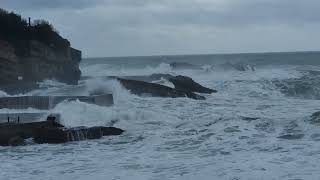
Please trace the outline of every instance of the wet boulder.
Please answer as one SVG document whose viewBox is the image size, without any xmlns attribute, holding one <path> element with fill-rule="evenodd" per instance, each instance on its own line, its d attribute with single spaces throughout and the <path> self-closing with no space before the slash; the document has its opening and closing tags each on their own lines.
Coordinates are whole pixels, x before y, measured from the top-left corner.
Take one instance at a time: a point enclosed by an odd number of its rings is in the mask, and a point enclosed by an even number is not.
<svg viewBox="0 0 320 180">
<path fill-rule="evenodd" d="M 174 84 L 175 88 L 175 89 L 180 90 L 184 90 L 194 92 L 202 93 L 206 93 L 211 94 L 211 93 L 215 93 L 218 91 L 208 88 L 207 88 L 203 86 L 198 83 L 195 82 L 192 78 L 185 76 L 176 76 L 168 79 L 170 82 Z"/>
<path fill-rule="evenodd" d="M 122 76 L 117 78 L 132 80 L 148 82 L 152 82 L 161 80 L 162 79 L 169 79 L 175 76 L 168 74 L 150 74 L 152 75 L 148 75 L 134 76 Z"/>
<path fill-rule="evenodd" d="M 11 146 L 17 146 L 24 145 L 25 144 L 25 140 L 21 137 L 20 136 L 16 136 L 11 138 L 10 138 L 8 142 L 8 145 Z"/>
<path fill-rule="evenodd" d="M 186 97 L 193 99 L 199 100 L 203 100 L 206 98 L 204 97 L 196 94 L 192 92 L 187 90 L 177 89 L 172 88 L 158 84 L 141 81 L 124 79 L 120 78 L 116 79 L 121 83 L 123 87 L 129 90 L 133 94 L 135 94 L 141 96 L 147 95 L 157 97 L 169 97 L 173 98 Z"/>
<path fill-rule="evenodd" d="M 67 136 L 63 128 L 41 127 L 43 128 L 37 128 L 33 137 L 34 142 L 41 144 L 45 143 L 54 144 L 64 143 L 68 142 Z"/>
<path fill-rule="evenodd" d="M 100 126 L 96 127 L 92 127 L 88 129 L 88 132 L 94 132 L 101 131 L 99 132 L 103 135 L 101 136 L 107 136 L 120 135 L 125 131 L 123 130 L 118 128 L 112 127 L 107 127 Z"/>
<path fill-rule="evenodd" d="M 37 129 L 37 130 L 34 137 L 34 142 L 41 144 L 46 143 L 51 144 L 55 144 L 64 143 L 72 141 L 79 141 L 91 139 L 99 139 L 104 136 L 108 136 L 121 135 L 124 131 L 121 129 L 113 127 L 105 127 L 100 126 L 96 127 L 93 127 L 89 128 L 85 127 L 67 128 L 41 128 Z"/>
<path fill-rule="evenodd" d="M 0 124 L 0 145 L 3 146 L 18 144 L 21 144 L 19 143 L 21 139 L 26 139 L 34 137 L 37 128 L 58 128 L 63 127 L 62 125 L 56 122 L 51 120 L 47 120 L 47 121 L 40 122 L 24 123 L 4 123 Z"/>
</svg>

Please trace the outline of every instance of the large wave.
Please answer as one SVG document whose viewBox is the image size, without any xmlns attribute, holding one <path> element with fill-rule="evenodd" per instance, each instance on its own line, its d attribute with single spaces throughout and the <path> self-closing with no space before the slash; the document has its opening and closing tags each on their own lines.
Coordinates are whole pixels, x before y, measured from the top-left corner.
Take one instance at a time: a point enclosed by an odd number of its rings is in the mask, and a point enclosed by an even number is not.
<svg viewBox="0 0 320 180">
<path fill-rule="evenodd" d="M 320 71 L 310 71 L 306 73 L 301 77 L 297 78 L 292 78 L 284 80 L 277 80 L 273 81 L 274 85 L 284 94 L 291 97 L 301 98 L 310 99 L 315 99 L 319 100 L 320 98 Z"/>
</svg>

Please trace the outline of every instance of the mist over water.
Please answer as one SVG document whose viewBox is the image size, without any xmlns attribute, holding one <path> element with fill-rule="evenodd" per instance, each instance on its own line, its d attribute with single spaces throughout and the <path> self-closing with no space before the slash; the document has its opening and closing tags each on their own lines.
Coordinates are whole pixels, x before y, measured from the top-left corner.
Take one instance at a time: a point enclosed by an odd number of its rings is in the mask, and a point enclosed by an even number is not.
<svg viewBox="0 0 320 180">
<path fill-rule="evenodd" d="M 109 92 L 114 94 L 115 105 L 111 107 L 101 107 L 80 102 L 63 102 L 49 113 L 61 113 L 63 124 L 70 127 L 79 126 L 113 126 L 126 130 L 123 135 L 95 140 L 68 143 L 59 145 L 31 145 L 19 147 L 0 147 L 0 179 L 144 179 L 267 179 L 315 179 L 319 178 L 320 140 L 319 125 L 310 122 L 311 114 L 320 110 L 320 80 L 320 53 L 305 53 L 260 54 L 181 56 L 141 57 L 86 59 L 81 63 L 82 76 L 91 77 L 81 81 L 78 86 L 67 85 L 50 80 L 41 83 L 41 89 L 32 91 L 26 95 L 87 95 L 97 92 Z M 159 73 L 188 76 L 206 87 L 218 90 L 217 94 L 205 95 L 206 100 L 200 101 L 184 98 L 170 98 L 140 97 L 133 95 L 114 80 L 107 80 L 102 76 L 124 76 L 149 75 Z M 198 65 L 200 69 L 172 69 L 170 62 L 185 62 Z M 19 110 L 4 109 L 0 112 L 15 112 Z M 247 68 L 240 72 L 236 65 Z M 29 109 L 24 112 L 39 112 L 34 109 Z M 0 96 L 9 96 L 1 91 Z"/>
</svg>

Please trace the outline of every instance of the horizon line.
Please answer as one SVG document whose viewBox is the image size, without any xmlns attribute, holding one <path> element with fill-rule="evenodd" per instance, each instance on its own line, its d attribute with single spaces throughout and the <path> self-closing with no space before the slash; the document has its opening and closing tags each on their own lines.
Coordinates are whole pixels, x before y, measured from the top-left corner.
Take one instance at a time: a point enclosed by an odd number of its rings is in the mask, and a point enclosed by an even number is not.
<svg viewBox="0 0 320 180">
<path fill-rule="evenodd" d="M 279 51 L 261 52 L 245 52 L 241 53 L 237 52 L 233 53 L 207 53 L 189 54 L 176 54 L 158 55 L 135 55 L 129 56 L 131 55 L 125 56 L 107 56 L 89 57 L 84 57 L 81 59 L 92 59 L 111 58 L 122 58 L 141 57 L 152 57 L 171 56 L 171 57 L 178 56 L 197 56 L 222 55 L 242 55 L 265 54 L 281 54 L 300 53 L 320 53 L 320 50 L 308 50 L 310 51 L 304 50 L 306 51 Z"/>
</svg>

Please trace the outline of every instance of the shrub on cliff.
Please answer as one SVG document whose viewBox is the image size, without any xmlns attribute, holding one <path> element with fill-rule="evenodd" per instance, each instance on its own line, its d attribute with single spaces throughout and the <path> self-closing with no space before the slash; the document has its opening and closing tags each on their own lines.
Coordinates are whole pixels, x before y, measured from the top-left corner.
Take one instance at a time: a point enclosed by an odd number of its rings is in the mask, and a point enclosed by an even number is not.
<svg viewBox="0 0 320 180">
<path fill-rule="evenodd" d="M 44 20 L 36 20 L 29 25 L 26 19 L 23 18 L 19 15 L 12 12 L 9 12 L 5 10 L 0 8 L 0 39 L 5 40 L 13 44 L 18 54 L 23 55 L 26 51 L 27 44 L 29 40 L 36 40 L 46 44 L 47 45 L 56 49 L 64 49 L 71 45 L 66 39 L 62 38 L 59 34 L 50 23 Z"/>
</svg>

